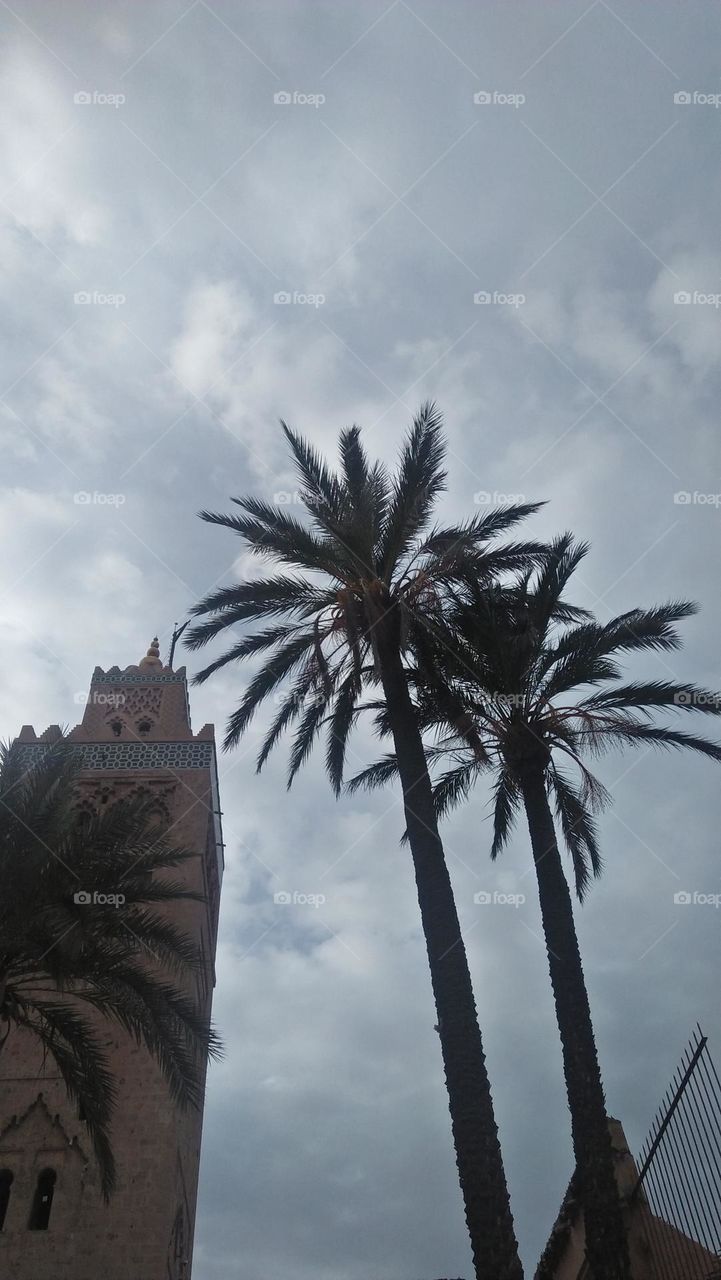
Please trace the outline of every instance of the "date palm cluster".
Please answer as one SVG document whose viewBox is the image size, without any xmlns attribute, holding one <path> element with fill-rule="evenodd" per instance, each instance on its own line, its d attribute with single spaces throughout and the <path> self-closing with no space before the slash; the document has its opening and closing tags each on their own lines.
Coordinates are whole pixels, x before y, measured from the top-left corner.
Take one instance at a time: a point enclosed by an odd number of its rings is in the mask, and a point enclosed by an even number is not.
<svg viewBox="0 0 721 1280">
<path fill-rule="evenodd" d="M 632 747 L 690 750 L 721 761 L 721 746 L 671 723 L 668 716 L 721 711 L 721 696 L 668 680 L 623 681 L 625 656 L 674 650 L 679 643 L 676 625 L 695 611 L 688 601 L 632 610 L 603 623 L 565 597 L 566 588 L 589 548 L 568 533 L 547 543 L 499 540 L 538 509 L 536 502 L 493 509 L 458 523 L 437 526 L 433 514 L 445 485 L 443 423 L 435 406 L 426 403 L 411 424 L 395 473 L 368 459 L 357 426 L 341 431 L 337 472 L 297 433 L 282 424 L 299 479 L 302 519 L 256 497 L 234 497 L 235 513 L 201 512 L 202 519 L 238 534 L 251 553 L 271 566 L 267 576 L 219 587 L 198 603 L 187 643 L 196 650 L 224 634 L 232 638 L 229 646 L 197 675 L 200 683 L 231 663 L 257 664 L 239 703 L 229 716 L 226 747 L 235 746 L 267 699 L 274 703 L 256 759 L 260 770 L 285 733 L 291 735 L 288 786 L 320 737 L 324 737 L 326 770 L 335 794 L 342 793 L 348 737 L 365 713 L 392 749 L 346 784 L 350 792 L 399 781 L 431 975 L 459 1175 L 477 1277 L 495 1280 L 522 1275 L 473 993 L 438 824 L 488 776 L 493 796 L 492 858 L 501 852 L 520 813 L 525 811 L 532 848 L 562 1049 L 589 1269 L 595 1280 L 628 1280 L 629 1262 L 599 1066 L 568 884 L 558 848 L 556 825 L 568 850 L 576 895 L 581 901 L 603 868 L 596 816 L 611 797 L 588 763 L 607 750 Z"/>
</svg>

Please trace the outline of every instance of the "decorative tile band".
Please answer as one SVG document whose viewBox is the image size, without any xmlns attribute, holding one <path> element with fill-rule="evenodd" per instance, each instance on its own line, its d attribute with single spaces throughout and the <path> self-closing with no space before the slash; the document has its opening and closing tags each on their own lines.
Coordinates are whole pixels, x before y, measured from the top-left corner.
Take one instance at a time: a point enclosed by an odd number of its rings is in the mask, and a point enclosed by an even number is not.
<svg viewBox="0 0 721 1280">
<path fill-rule="evenodd" d="M 98 770 L 136 769 L 141 770 L 166 768 L 172 770 L 212 768 L 214 761 L 214 746 L 212 742 L 186 742 L 70 743 L 82 756 L 84 768 Z M 22 743 L 22 758 L 30 763 L 34 753 L 47 749 L 50 743 Z"/>
<path fill-rule="evenodd" d="M 184 672 L 174 672 L 163 674 L 128 673 L 121 671 L 114 671 L 104 672 L 100 671 L 93 674 L 90 685 L 101 684 L 154 684 L 185 683 L 186 679 Z"/>
</svg>

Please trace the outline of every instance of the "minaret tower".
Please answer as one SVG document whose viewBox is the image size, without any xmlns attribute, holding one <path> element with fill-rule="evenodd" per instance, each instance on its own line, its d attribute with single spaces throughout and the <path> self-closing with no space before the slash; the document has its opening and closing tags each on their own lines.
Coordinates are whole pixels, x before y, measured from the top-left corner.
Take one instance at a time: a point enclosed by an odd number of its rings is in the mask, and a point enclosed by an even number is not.
<svg viewBox="0 0 721 1280">
<path fill-rule="evenodd" d="M 107 1041 L 119 1091 L 111 1140 L 118 1168 L 118 1186 L 108 1206 L 101 1198 L 97 1171 L 84 1127 L 52 1063 L 18 1033 L 12 1033 L 0 1057 L 0 1280 L 190 1280 L 202 1121 L 202 1112 L 177 1110 L 155 1062 L 112 1022 L 102 1021 L 99 1032 Z M 156 638 L 138 665 L 94 671 L 82 721 L 68 736 L 84 755 L 78 790 L 78 808 L 99 806 L 142 790 L 172 822 L 172 841 L 196 851 L 183 873 L 188 883 L 205 896 L 205 902 L 173 903 L 174 920 L 199 943 L 204 960 L 194 994 L 210 1019 L 223 855 L 213 726 L 205 725 L 195 736 L 191 730 L 185 669 L 176 671 L 162 663 Z M 39 737 L 29 725 L 19 734 L 29 758 L 61 733 L 53 725 Z"/>
</svg>

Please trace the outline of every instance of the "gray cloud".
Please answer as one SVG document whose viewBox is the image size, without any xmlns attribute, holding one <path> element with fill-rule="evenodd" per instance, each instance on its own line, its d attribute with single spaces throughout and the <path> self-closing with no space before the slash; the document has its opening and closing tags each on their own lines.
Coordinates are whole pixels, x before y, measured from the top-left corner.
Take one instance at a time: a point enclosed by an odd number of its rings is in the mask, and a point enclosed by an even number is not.
<svg viewBox="0 0 721 1280">
<path fill-rule="evenodd" d="M 446 408 L 450 454 L 447 512 L 470 512 L 482 493 L 549 498 L 532 529 L 540 536 L 569 526 L 594 544 L 578 581 L 583 602 L 603 615 L 684 593 L 703 602 L 682 654 L 646 663 L 648 670 L 719 685 L 717 563 L 721 509 L 707 497 L 721 492 L 717 420 L 719 309 L 698 297 L 721 293 L 715 107 L 674 101 L 676 92 L 716 93 L 718 21 L 706 5 L 579 4 L 492 6 L 367 2 L 364 6 L 210 3 L 71 8 L 28 0 L 19 16 L 2 11 L 2 105 L 0 255 L 6 288 L 0 433 L 7 463 L 0 518 L 15 550 L 3 569 L 6 655 L 1 717 L 8 735 L 24 723 L 74 722 L 93 666 L 134 661 L 212 582 L 256 569 L 225 534 L 198 524 L 193 512 L 251 487 L 268 497 L 294 489 L 276 422 L 281 414 L 329 449 L 341 424 L 361 422 L 371 449 L 392 460 L 411 411 L 429 394 Z M 229 1053 L 209 1079 L 195 1270 L 196 1280 L 281 1275 L 291 1280 L 409 1280 L 470 1273 L 423 945 L 397 795 L 332 802 L 317 761 L 286 799 L 281 758 L 257 782 L 250 750 L 261 728 L 221 766 L 228 869 L 223 902 L 216 1013 Z M 672 903 L 679 889 L 718 892 L 717 783 L 711 763 L 650 756 L 606 759 L 601 770 L 616 802 L 601 824 L 607 871 L 577 916 L 610 1107 L 638 1148 L 688 1032 L 697 1017 L 718 1047 L 719 912 Z M 529 1271 L 539 1254 L 569 1176 L 570 1150 L 561 1065 L 524 832 L 495 867 L 489 864 L 486 794 L 447 824 L 446 841 L 469 950 L 519 1233 Z M 223 722 L 246 677 L 232 672 L 192 694 L 194 723 Z M 527 895 L 520 908 L 475 906 L 479 889 Z M 273 904 L 277 891 L 324 894 L 321 907 Z M 523 104 L 473 102 L 477 93 L 525 95 Z M 473 302 L 479 293 L 525 295 L 524 303 Z M 364 730 L 354 746 L 359 767 L 375 750 Z"/>
</svg>

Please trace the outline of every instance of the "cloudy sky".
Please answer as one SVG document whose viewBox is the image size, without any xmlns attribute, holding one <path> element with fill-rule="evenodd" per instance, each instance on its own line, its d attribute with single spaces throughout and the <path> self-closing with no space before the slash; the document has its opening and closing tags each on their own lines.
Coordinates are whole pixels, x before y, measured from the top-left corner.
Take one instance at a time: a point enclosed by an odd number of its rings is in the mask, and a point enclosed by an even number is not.
<svg viewBox="0 0 721 1280">
<path fill-rule="evenodd" d="M 569 527 L 593 544 L 576 595 L 601 617 L 684 593 L 703 604 L 680 655 L 645 662 L 646 673 L 720 685 L 718 558 L 721 492 L 718 434 L 720 309 L 718 8 L 712 5 L 564 0 L 551 4 L 364 0 L 363 4 L 153 0 L 0 3 L 2 374 L 4 682 L 0 725 L 7 738 L 24 722 L 75 724 L 93 666 L 137 661 L 156 629 L 165 651 L 172 625 L 209 586 L 256 571 L 230 536 L 195 519 L 200 507 L 225 508 L 230 494 L 293 495 L 277 422 L 281 415 L 329 450 L 340 426 L 362 423 L 368 448 L 390 461 L 420 400 L 433 396 L 446 412 L 450 457 L 445 513 L 459 517 L 505 495 L 550 500 L 528 531 L 542 537 Z M 257 781 L 251 764 L 262 721 L 239 751 L 220 760 L 227 854 L 215 1011 L 228 1051 L 209 1079 L 194 1280 L 422 1280 L 471 1275 L 423 944 L 397 794 L 332 801 L 317 761 L 285 796 L 283 752 Z M 609 1104 L 637 1150 L 689 1033 L 698 1018 L 721 1059 L 718 974 L 721 910 L 673 903 L 675 892 L 721 893 L 717 840 L 719 777 L 710 761 L 641 755 L 605 759 L 601 772 L 616 802 L 601 822 L 607 872 L 577 916 Z M 524 832 L 492 867 L 486 796 L 480 791 L 444 833 L 478 1000 L 519 1238 L 531 1274 L 570 1173 L 569 1131 L 558 1044 Z M 231 671 L 192 695 L 193 725 L 222 724 L 247 675 Z M 523 906 L 475 907 L 476 891 L 525 893 Z M 273 905 L 279 890 L 325 896 L 320 907 Z M 373 741 L 359 733 L 350 766 L 372 759 Z"/>
</svg>

